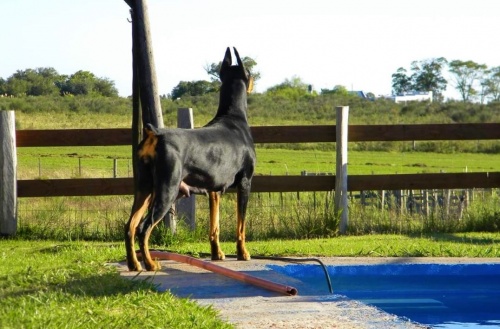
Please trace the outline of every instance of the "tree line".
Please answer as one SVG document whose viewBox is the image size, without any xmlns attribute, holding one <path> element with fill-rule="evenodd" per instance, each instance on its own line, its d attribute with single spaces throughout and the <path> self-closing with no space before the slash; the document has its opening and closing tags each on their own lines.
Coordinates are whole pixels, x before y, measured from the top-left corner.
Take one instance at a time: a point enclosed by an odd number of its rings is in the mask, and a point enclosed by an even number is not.
<svg viewBox="0 0 500 329">
<path fill-rule="evenodd" d="M 411 62 L 409 71 L 401 66 L 392 76 L 392 94 L 397 95 L 417 91 L 432 91 L 436 101 L 443 101 L 443 92 L 448 88 L 448 82 L 443 75 L 443 71 L 447 68 L 452 78 L 452 85 L 459 93 L 463 102 L 471 102 L 476 101 L 482 104 L 488 101 L 500 101 L 500 67 L 491 67 L 471 61 L 454 60 L 449 62 L 443 57 Z M 119 95 L 113 81 L 107 78 L 100 78 L 88 71 L 81 70 L 69 75 L 61 75 L 53 68 L 48 68 L 19 70 L 6 79 L 0 78 L 0 95 L 15 96 L 68 95 L 96 95 L 112 97 Z M 206 65 L 205 70 L 211 80 L 185 81 L 180 81 L 165 98 L 175 100 L 188 96 L 199 96 L 218 92 L 220 85 L 219 73 L 221 62 Z M 294 99 L 307 95 L 317 95 L 310 84 L 306 83 L 295 75 L 281 83 L 267 89 L 264 93 Z M 254 83 L 258 83 L 261 74 L 256 69 L 257 62 L 248 56 L 242 59 L 245 66 L 254 79 Z M 337 85 L 330 89 L 321 89 L 320 94 L 345 95 L 349 93 L 348 89 L 341 85 Z M 375 99 L 375 95 L 369 91 L 367 95 L 369 99 Z"/>
<path fill-rule="evenodd" d="M 60 75 L 54 68 L 49 67 L 42 68 L 19 70 L 6 79 L 0 78 L 0 95 L 20 97 L 25 96 L 69 95 L 98 95 L 110 97 L 118 96 L 118 91 L 115 86 L 114 82 L 107 78 L 102 78 L 96 77 L 92 72 L 80 70 L 70 75 Z"/>
<path fill-rule="evenodd" d="M 459 93 L 463 102 L 478 101 L 482 104 L 487 100 L 496 101 L 500 101 L 500 66 L 491 68 L 484 64 L 480 64 L 470 60 L 467 61 L 457 60 L 448 61 L 443 57 L 417 61 L 413 61 L 410 66 L 410 74 L 405 68 L 401 67 L 392 75 L 392 82 L 393 94 L 402 94 L 414 91 L 432 91 L 435 96 L 438 100 L 442 100 L 442 93 L 446 90 L 448 82 L 443 76 L 443 70 L 447 68 L 453 80 L 452 82 L 453 86 Z"/>
</svg>

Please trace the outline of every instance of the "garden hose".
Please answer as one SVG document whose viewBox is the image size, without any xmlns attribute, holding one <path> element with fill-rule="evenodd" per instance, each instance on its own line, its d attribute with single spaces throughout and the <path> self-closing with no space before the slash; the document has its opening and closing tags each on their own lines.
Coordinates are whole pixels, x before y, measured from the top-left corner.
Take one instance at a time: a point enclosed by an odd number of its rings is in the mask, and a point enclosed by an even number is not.
<svg viewBox="0 0 500 329">
<path fill-rule="evenodd" d="M 329 274 L 326 266 L 320 259 L 316 258 L 292 258 L 286 257 L 264 256 L 258 256 L 252 255 L 251 257 L 254 259 L 272 260 L 279 261 L 294 263 L 311 262 L 317 262 L 322 268 L 324 272 L 326 280 L 330 293 L 333 294 L 333 290 Z M 212 255 L 208 253 L 196 253 L 201 257 L 208 257 Z M 226 257 L 231 258 L 237 258 L 237 255 L 225 255 Z"/>
</svg>

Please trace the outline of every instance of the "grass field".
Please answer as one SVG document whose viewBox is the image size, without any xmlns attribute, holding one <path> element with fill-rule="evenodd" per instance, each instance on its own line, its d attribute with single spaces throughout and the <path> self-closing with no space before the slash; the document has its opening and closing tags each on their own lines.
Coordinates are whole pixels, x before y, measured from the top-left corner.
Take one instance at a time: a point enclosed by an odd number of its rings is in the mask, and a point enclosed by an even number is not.
<svg viewBox="0 0 500 329">
<path fill-rule="evenodd" d="M 0 328 L 179 328 L 232 328 L 230 324 L 223 322 L 212 307 L 202 307 L 187 299 L 178 299 L 169 292 L 158 293 L 149 281 L 129 280 L 121 279 L 115 268 L 105 264 L 124 260 L 124 246 L 120 243 L 32 241 L 0 239 L 0 258 L 2 262 L 0 269 Z M 469 233 L 465 234 L 440 234 L 424 236 L 376 235 L 322 239 L 248 242 L 249 251 L 254 255 L 291 256 L 324 256 L 419 257 L 423 256 L 448 257 L 500 257 L 500 235 L 496 233 Z M 180 243 L 170 246 L 172 250 L 196 255 L 208 249 L 208 242 L 202 243 Z M 227 254 L 233 253 L 235 243 L 224 243 L 223 247 Z"/>
<path fill-rule="evenodd" d="M 117 146 L 115 147 L 62 147 L 40 148 L 18 148 L 18 179 L 50 178 L 91 177 L 113 177 L 113 159 L 117 159 L 118 177 L 132 176 L 131 153 L 131 148 L 127 146 Z M 500 171 L 500 154 L 464 153 L 453 153 L 449 154 L 426 152 L 392 152 L 350 151 L 348 155 L 349 174 L 386 174 L 456 172 L 485 172 Z M 316 173 L 323 172 L 335 173 L 335 152 L 319 150 L 300 150 L 257 148 L 257 162 L 256 173 L 278 175 L 286 174 L 299 175 L 303 171 Z"/>
<path fill-rule="evenodd" d="M 168 292 L 157 293 L 150 281 L 129 281 L 121 279 L 115 268 L 105 264 L 124 260 L 124 242 L 86 242 L 82 240 L 116 241 L 121 239 L 123 223 L 127 218 L 132 201 L 130 196 L 116 197 L 41 198 L 21 199 L 19 204 L 21 236 L 31 240 L 0 239 L 0 328 L 233 328 L 221 319 L 213 308 L 200 306 L 188 299 L 179 299 Z M 374 207 L 350 207 L 352 236 L 338 236 L 330 229 L 337 219 L 331 216 L 331 208 L 322 204 L 329 195 L 310 193 L 298 195 L 275 196 L 253 195 L 249 211 L 248 248 L 252 255 L 274 256 L 397 257 L 500 257 L 500 244 L 498 198 L 487 198 L 494 206 L 477 203 L 461 221 L 445 220 L 438 215 L 425 219 L 378 210 Z M 89 177 L 113 177 L 113 160 L 117 159 L 118 177 L 132 176 L 130 147 L 55 147 L 51 148 L 18 148 L 18 179 Z M 500 156 L 476 153 L 445 153 L 349 151 L 349 174 L 372 174 L 454 172 L 479 172 L 500 171 Z M 297 150 L 257 147 L 258 164 L 256 172 L 260 174 L 283 174 L 298 175 L 304 170 L 311 172 L 335 172 L 335 152 L 310 149 Z M 181 228 L 179 234 L 172 235 L 164 229 L 155 230 L 151 243 L 156 247 L 199 256 L 210 250 L 206 235 L 208 219 L 206 200 L 202 200 L 197 217 L 199 222 L 197 232 L 187 232 Z M 235 253 L 234 232 L 234 195 L 225 195 L 222 213 L 223 250 L 229 255 Z M 468 228 L 467 223 L 472 223 L 470 227 L 486 227 L 497 233 L 428 233 L 455 231 L 458 225 Z M 378 230 L 400 234 L 366 234 Z M 287 236 L 309 238 L 291 241 Z M 260 239 L 265 233 L 274 238 Z M 58 240 L 33 240 L 48 237 Z M 482 226 L 474 223 L 488 222 Z"/>
</svg>

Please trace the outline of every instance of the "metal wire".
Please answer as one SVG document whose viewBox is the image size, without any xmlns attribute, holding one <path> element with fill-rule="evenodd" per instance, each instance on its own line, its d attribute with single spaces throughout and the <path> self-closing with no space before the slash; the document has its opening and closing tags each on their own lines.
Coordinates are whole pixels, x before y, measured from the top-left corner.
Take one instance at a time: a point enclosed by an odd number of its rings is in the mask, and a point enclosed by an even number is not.
<svg viewBox="0 0 500 329">
<path fill-rule="evenodd" d="M 330 293 L 333 294 L 333 290 L 329 274 L 326 266 L 320 259 L 314 258 L 292 258 L 286 257 L 264 256 L 260 256 L 252 255 L 251 257 L 254 259 L 272 260 L 279 261 L 295 263 L 312 262 L 316 262 L 322 267 L 329 290 Z M 198 256 L 205 257 L 212 255 L 208 253 L 199 253 Z M 237 255 L 225 255 L 226 257 L 231 258 L 237 258 Z"/>
</svg>

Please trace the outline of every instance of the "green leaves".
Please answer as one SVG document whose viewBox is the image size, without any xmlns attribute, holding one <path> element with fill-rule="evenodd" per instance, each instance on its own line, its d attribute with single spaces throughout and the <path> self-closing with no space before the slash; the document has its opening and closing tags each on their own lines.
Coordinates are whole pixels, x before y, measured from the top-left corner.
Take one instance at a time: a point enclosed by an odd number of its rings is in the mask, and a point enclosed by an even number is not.
<svg viewBox="0 0 500 329">
<path fill-rule="evenodd" d="M 0 94 L 17 97 L 28 96 L 72 95 L 99 95 L 109 97 L 118 96 L 118 92 L 114 85 L 114 82 L 106 78 L 98 78 L 93 73 L 81 70 L 69 76 L 59 74 L 54 68 L 47 67 L 33 69 L 19 70 L 6 80 L 0 79 Z"/>
</svg>

